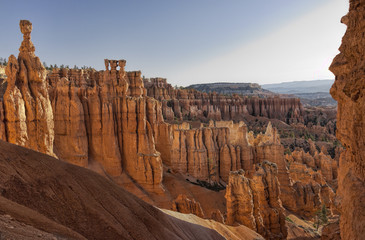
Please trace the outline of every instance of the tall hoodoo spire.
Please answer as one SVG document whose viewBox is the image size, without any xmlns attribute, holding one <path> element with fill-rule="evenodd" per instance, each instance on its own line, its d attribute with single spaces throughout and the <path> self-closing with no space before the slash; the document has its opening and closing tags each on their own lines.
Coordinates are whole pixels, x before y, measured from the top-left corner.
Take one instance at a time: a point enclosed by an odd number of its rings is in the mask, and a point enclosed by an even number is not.
<svg viewBox="0 0 365 240">
<path fill-rule="evenodd" d="M 20 29 L 23 35 L 23 40 L 21 45 L 19 49 L 20 52 L 26 52 L 33 53 L 35 52 L 35 48 L 31 40 L 32 24 L 30 21 L 26 20 L 20 20 L 19 26 L 20 24 Z"/>
<path fill-rule="evenodd" d="M 46 83 L 46 71 L 39 58 L 34 54 L 35 48 L 31 40 L 32 23 L 27 20 L 21 20 L 19 25 L 23 36 L 23 40 L 19 49 L 19 54 L 17 59 L 13 54 L 9 58 L 9 63 L 6 70 L 8 77 L 8 85 L 3 97 L 5 114 L 4 115 L 7 141 L 50 155 L 54 155 L 53 151 L 54 129 L 53 114 Z"/>
</svg>

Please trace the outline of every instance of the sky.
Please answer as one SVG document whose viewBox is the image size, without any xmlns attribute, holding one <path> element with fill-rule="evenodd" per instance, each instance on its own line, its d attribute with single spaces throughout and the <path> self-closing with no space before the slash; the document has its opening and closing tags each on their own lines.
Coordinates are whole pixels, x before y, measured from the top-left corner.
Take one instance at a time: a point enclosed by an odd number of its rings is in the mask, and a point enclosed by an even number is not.
<svg viewBox="0 0 365 240">
<path fill-rule="evenodd" d="M 346 28 L 339 20 L 348 12 L 348 0 L 342 0 L 194 0 L 105 0 L 101 1 L 85 0 L 66 0 L 60 1 L 30 0 L 0 0 L 0 13 L 2 17 L 0 28 L 2 33 L 0 39 L 0 57 L 7 57 L 11 54 L 17 55 L 22 38 L 19 28 L 19 20 L 28 18 L 33 24 L 32 40 L 36 48 L 36 55 L 47 64 L 87 66 L 91 66 L 98 70 L 104 70 L 104 59 L 127 59 L 126 71 L 141 70 L 144 77 L 165 77 L 172 85 L 185 86 L 198 83 L 221 82 L 255 82 L 259 84 L 306 80 L 333 79 L 333 75 L 328 68 L 339 47 Z"/>
</svg>

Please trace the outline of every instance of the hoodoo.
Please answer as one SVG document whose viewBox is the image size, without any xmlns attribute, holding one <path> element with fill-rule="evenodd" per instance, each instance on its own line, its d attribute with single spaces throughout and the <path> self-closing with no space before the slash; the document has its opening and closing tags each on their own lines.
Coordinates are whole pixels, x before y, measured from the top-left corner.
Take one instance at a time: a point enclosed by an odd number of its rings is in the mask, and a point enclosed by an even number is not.
<svg viewBox="0 0 365 240">
<path fill-rule="evenodd" d="M 12 143 L 39 151 L 53 156 L 54 125 L 52 108 L 47 88 L 46 77 L 46 71 L 39 58 L 34 55 L 35 48 L 31 40 L 32 23 L 27 20 L 20 20 L 20 29 L 23 34 L 23 40 L 19 49 L 20 52 L 17 59 L 12 55 L 10 56 L 6 70 L 7 80 L 8 84 L 5 93 L 3 97 L 5 117 L 4 119 L 6 132 L 6 140 Z"/>
<path fill-rule="evenodd" d="M 26 20 L 19 22 L 23 38 L 18 59 L 11 54 L 6 69 L 7 80 L 0 87 L 0 139 L 20 146 L 0 142 L 0 151 L 9 148 L 9 153 L 1 152 L 0 164 L 7 170 L 0 177 L 0 201 L 4 198 L 40 213 L 51 220 L 83 236 L 103 238 L 103 228 L 112 238 L 134 234 L 132 238 L 138 239 L 139 233 L 134 231 L 129 219 L 137 217 L 136 223 L 145 230 L 140 232 L 144 236 L 166 237 L 170 235 L 176 238 L 197 238 L 196 232 L 201 229 L 203 236 L 219 239 L 219 234 L 230 239 L 260 239 L 259 233 L 266 239 L 279 239 L 292 238 L 297 229 L 302 236 L 316 236 L 321 232 L 312 227 L 317 211 L 323 208 L 331 214 L 331 221 L 338 218 L 336 207 L 341 209 L 341 233 L 343 239 L 360 239 L 365 230 L 361 228 L 364 221 L 364 157 L 364 81 L 363 76 L 365 44 L 362 40 L 365 0 L 351 2 L 349 14 L 342 19 L 348 26 L 339 54 L 330 68 L 337 75 L 331 93 L 338 102 L 338 136 L 347 150 L 341 154 L 339 169 L 338 160 L 341 146 L 335 144 L 324 137 L 333 134 L 336 122 L 333 114 L 332 122 L 323 114 L 317 119 L 318 110 L 307 111 L 297 98 L 269 96 L 262 98 L 255 96 L 224 95 L 213 92 L 207 93 L 196 90 L 174 88 L 163 78 L 143 78 L 141 71 L 125 71 L 126 61 L 104 59 L 105 70 L 57 68 L 47 71 L 34 53 L 35 49 L 30 39 L 32 24 Z M 218 230 L 217 232 L 175 220 L 161 213 L 157 208 L 165 208 L 166 213 Z M 171 232 L 160 233 L 155 226 L 162 231 L 171 226 Z M 340 185 L 336 200 L 337 177 Z M 92 169 L 100 175 L 82 168 Z M 14 159 L 8 158 L 13 153 Z"/>
</svg>

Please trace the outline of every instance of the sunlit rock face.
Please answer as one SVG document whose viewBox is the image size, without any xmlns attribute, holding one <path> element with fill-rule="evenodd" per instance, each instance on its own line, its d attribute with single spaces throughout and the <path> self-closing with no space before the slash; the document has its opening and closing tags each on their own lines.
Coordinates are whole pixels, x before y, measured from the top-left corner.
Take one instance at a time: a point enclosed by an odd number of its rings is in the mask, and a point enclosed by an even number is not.
<svg viewBox="0 0 365 240">
<path fill-rule="evenodd" d="M 229 172 L 238 170 L 242 168 L 251 167 L 253 159 L 253 150 L 246 140 L 247 128 L 243 122 L 235 123 L 231 121 L 219 121 L 215 122 L 211 121 L 209 126 L 194 128 L 188 123 L 176 124 L 171 124 L 161 123 L 155 127 L 155 132 L 156 148 L 161 154 L 164 163 L 174 171 L 191 176 L 201 181 L 205 181 L 211 183 L 218 183 L 221 180 L 227 183 Z"/>
<path fill-rule="evenodd" d="M 252 176 L 252 178 L 247 178 L 243 170 L 241 170 L 234 172 L 230 172 L 229 179 L 225 196 L 227 201 L 227 224 L 233 225 L 236 224 L 242 224 L 258 232 L 267 239 L 285 239 L 287 235 L 287 229 L 285 225 L 284 209 L 280 200 L 280 193 L 279 182 L 277 176 L 278 173 L 276 164 L 265 161 L 255 166 L 255 172 Z"/>
<path fill-rule="evenodd" d="M 1 139 L 22 146 L 50 155 L 54 155 L 53 150 L 54 130 L 53 113 L 47 89 L 46 76 L 46 71 L 38 57 L 34 55 L 35 48 L 31 40 L 32 23 L 26 20 L 20 20 L 20 29 L 23 34 L 23 41 L 20 48 L 18 58 L 12 55 L 10 56 L 6 70 L 7 80 L 7 87 L 3 97 L 3 112 L 2 116 L 3 124 L 1 124 L 2 129 Z"/>
<path fill-rule="evenodd" d="M 160 152 L 156 151 L 152 127 L 163 121 L 160 103 L 155 99 L 146 97 L 140 71 L 124 72 L 126 60 L 109 60 L 105 59 L 106 71 L 68 69 L 55 69 L 48 77 L 50 94 L 55 118 L 55 151 L 62 160 L 84 167 L 96 163 L 100 164 L 110 176 L 119 176 L 124 172 L 146 189 L 156 192 L 164 191 L 161 186 L 162 176 L 162 162 Z"/>
<path fill-rule="evenodd" d="M 337 199 L 341 213 L 340 226 L 342 239 L 363 239 L 365 235 L 365 230 L 364 226 L 365 218 L 365 136 L 365 98 L 364 94 L 365 90 L 365 77 L 364 73 L 365 65 L 365 21 L 364 17 L 365 13 L 365 0 L 350 0 L 350 6 L 348 14 L 342 18 L 342 23 L 347 24 L 347 30 L 342 40 L 342 44 L 339 48 L 340 52 L 334 59 L 330 69 L 335 75 L 336 79 L 330 92 L 334 99 L 338 101 L 337 126 L 337 137 L 345 147 L 347 149 L 341 154 L 338 175 L 338 195 Z"/>
<path fill-rule="evenodd" d="M 55 69 L 46 77 L 46 71 L 38 57 L 34 53 L 35 49 L 30 36 L 32 29 L 32 24 L 26 20 L 20 20 L 20 27 L 23 37 L 18 59 L 11 55 L 6 69 L 7 81 L 7 87 L 0 105 L 0 139 L 38 151 L 49 155 L 56 156 L 61 160 L 84 167 L 88 167 L 92 164 L 99 164 L 106 173 L 112 176 L 119 176 L 124 172 L 134 180 L 146 189 L 157 192 L 164 191 L 161 186 L 162 176 L 162 161 L 159 153 L 155 148 L 152 126 L 163 121 L 160 104 L 157 100 L 147 97 L 140 71 L 128 72 L 124 70 L 126 60 L 105 60 L 106 71 L 70 69 Z"/>
</svg>

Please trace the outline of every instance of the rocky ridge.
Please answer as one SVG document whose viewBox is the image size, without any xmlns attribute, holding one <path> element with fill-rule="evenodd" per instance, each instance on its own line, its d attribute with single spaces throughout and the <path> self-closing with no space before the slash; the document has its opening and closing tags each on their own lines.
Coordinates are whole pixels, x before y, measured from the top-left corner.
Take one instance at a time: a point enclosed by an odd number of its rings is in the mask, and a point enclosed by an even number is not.
<svg viewBox="0 0 365 240">
<path fill-rule="evenodd" d="M 299 122 L 303 122 L 303 108 L 298 98 L 291 98 L 269 97 L 265 98 L 253 97 L 242 97 L 236 94 L 228 96 L 214 92 L 207 93 L 198 91 L 194 89 L 175 89 L 162 78 L 144 79 L 144 81 L 147 91 L 147 95 L 161 101 L 164 119 L 168 121 L 181 120 L 197 120 L 205 122 L 212 120 L 232 120 L 239 121 L 244 120 L 244 115 L 260 116 L 272 119 L 278 119 L 288 123 Z"/>
<path fill-rule="evenodd" d="M 341 239 L 363 239 L 365 235 L 365 230 L 364 226 L 365 218 L 365 147 L 365 124 L 364 120 L 365 106 L 364 91 L 365 87 L 365 83 L 363 71 L 365 67 L 364 60 L 365 44 L 363 36 L 365 33 L 364 27 L 365 21 L 363 17 L 365 13 L 365 0 L 350 0 L 349 12 L 340 21 L 348 26 L 346 32 L 343 37 L 341 46 L 339 47 L 340 52 L 334 59 L 329 69 L 335 74 L 336 79 L 330 91 L 331 94 L 338 103 L 337 122 L 337 137 L 345 147 L 345 151 L 341 155 L 339 163 L 337 203 L 341 213 L 340 225 L 341 233 Z"/>
</svg>

